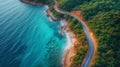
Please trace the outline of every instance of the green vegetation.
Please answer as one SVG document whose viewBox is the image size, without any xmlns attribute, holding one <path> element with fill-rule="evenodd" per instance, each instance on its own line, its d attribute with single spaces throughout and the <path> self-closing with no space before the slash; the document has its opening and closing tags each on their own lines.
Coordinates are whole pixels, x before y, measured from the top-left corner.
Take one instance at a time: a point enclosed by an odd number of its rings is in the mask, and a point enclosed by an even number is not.
<svg viewBox="0 0 120 67">
<path fill-rule="evenodd" d="M 117 67 L 120 63 L 120 55 L 119 57 L 120 53 L 120 49 L 119 49 L 120 47 L 119 42 L 120 44 L 120 39 L 119 41 L 120 35 L 120 30 L 119 32 L 120 28 L 120 22 L 119 24 L 120 20 L 120 11 L 108 11 L 110 12 L 100 13 L 93 18 L 93 19 L 88 21 L 89 24 L 95 33 L 98 38 L 99 43 L 98 50 L 98 55 L 96 59 L 96 63 L 95 63 L 94 67 L 104 67 L 102 66 L 111 67 Z"/>
<path fill-rule="evenodd" d="M 68 11 L 72 11 L 73 9 L 74 8 L 84 3 L 91 1 L 92 0 L 59 0 L 57 1 L 61 3 L 59 3 L 61 9 Z"/>
</svg>

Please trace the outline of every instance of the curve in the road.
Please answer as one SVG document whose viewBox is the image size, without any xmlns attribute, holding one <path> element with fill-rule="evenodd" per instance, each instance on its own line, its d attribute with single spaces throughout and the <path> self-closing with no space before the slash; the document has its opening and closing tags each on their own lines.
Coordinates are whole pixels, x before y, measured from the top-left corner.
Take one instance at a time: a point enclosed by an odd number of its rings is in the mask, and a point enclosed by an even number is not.
<svg viewBox="0 0 120 67">
<path fill-rule="evenodd" d="M 81 17 L 81 15 L 77 14 L 79 12 L 73 12 L 75 13 L 65 11 L 60 9 L 58 6 L 57 1 L 55 0 L 55 4 L 54 7 L 56 11 L 60 13 L 67 14 L 74 17 L 74 18 L 78 19 L 78 21 L 82 24 L 83 28 L 84 31 L 87 37 L 89 45 L 88 52 L 87 52 L 85 57 L 83 61 L 81 66 L 84 67 L 89 67 L 91 63 L 91 62 L 94 58 L 93 57 L 95 56 L 97 45 L 97 40 L 95 36 L 91 30 L 90 29 L 85 22 Z"/>
</svg>

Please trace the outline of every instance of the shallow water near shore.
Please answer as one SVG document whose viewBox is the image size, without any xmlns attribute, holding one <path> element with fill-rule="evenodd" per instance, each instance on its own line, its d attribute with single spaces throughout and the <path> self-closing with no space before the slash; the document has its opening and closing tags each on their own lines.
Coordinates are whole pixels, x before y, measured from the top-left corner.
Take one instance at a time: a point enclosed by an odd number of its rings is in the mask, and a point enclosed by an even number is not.
<svg viewBox="0 0 120 67">
<path fill-rule="evenodd" d="M 58 31 L 59 31 L 59 27 L 60 23 L 51 21 L 49 19 L 46 15 L 46 11 L 45 13 L 46 7 L 44 6 L 36 6 L 28 5 L 23 3 L 18 0 L 0 0 L 0 67 L 60 67 L 62 66 L 61 61 L 66 44 L 66 37 L 61 35 Z"/>
</svg>

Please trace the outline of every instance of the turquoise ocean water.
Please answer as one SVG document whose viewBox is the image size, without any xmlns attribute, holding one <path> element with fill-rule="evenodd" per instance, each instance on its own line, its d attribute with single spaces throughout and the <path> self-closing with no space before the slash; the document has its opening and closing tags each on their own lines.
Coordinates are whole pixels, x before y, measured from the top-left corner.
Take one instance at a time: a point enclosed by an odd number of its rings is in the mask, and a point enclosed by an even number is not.
<svg viewBox="0 0 120 67">
<path fill-rule="evenodd" d="M 0 67 L 62 67 L 62 63 L 61 65 L 62 59 L 61 61 L 66 42 L 66 38 L 60 34 L 58 32 L 60 23 L 58 22 L 54 22 L 50 21 L 46 14 L 45 10 L 46 10 L 45 6 L 36 6 L 28 5 L 23 3 L 18 0 L 0 0 Z"/>
</svg>

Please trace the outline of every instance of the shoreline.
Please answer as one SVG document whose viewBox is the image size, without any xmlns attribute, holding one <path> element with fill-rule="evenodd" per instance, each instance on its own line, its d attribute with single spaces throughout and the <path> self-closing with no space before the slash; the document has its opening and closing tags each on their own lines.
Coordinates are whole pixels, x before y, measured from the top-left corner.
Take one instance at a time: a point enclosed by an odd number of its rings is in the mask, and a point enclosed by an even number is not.
<svg viewBox="0 0 120 67">
<path fill-rule="evenodd" d="M 73 30 L 70 30 L 69 26 L 69 22 L 68 22 L 63 19 L 59 19 L 54 17 L 53 13 L 49 10 L 49 8 L 45 11 L 47 12 L 47 16 L 50 17 L 50 20 L 55 21 L 61 21 L 59 22 L 64 24 L 59 26 L 61 27 L 59 28 L 65 29 L 61 31 L 62 36 L 64 33 L 65 37 L 66 35 L 67 43 L 64 50 L 62 61 L 63 66 L 66 67 L 70 67 L 73 61 L 73 56 L 77 55 L 76 54 L 76 52 L 74 48 L 74 44 L 77 43 L 78 43 L 78 41 L 76 35 L 71 31 Z"/>
<path fill-rule="evenodd" d="M 48 17 L 53 21 L 60 21 L 60 19 L 54 17 L 53 13 L 49 10 L 49 7 L 46 11 Z M 19 0 L 22 2 L 26 4 L 32 5 L 35 6 L 42 6 L 44 5 L 40 3 L 36 3 L 33 1 L 31 2 L 27 0 Z"/>
<path fill-rule="evenodd" d="M 77 42 L 77 38 L 76 38 L 74 33 L 72 31 L 71 29 L 70 31 L 69 24 L 68 22 L 64 20 L 62 22 L 62 19 L 55 18 L 53 14 L 49 9 L 49 7 L 46 11 L 46 15 L 49 16 L 47 17 L 51 19 L 49 20 L 56 21 L 61 21 L 59 22 L 63 23 L 63 27 L 62 25 L 59 25 L 65 29 L 63 30 L 65 31 L 61 31 L 61 34 L 64 33 L 66 37 L 67 41 L 67 43 L 64 50 L 62 61 L 63 66 L 66 67 L 70 67 L 72 63 L 73 59 L 72 57 L 74 56 L 76 52 L 75 53 L 74 46 L 75 42 Z M 43 4 L 39 3 L 35 3 L 24 0 L 20 0 L 21 2 L 35 6 L 43 6 Z M 65 23 L 67 24 L 65 26 L 64 22 Z M 64 28 L 64 27 L 65 27 L 66 28 Z"/>
<path fill-rule="evenodd" d="M 65 29 L 61 31 L 62 36 L 64 33 L 65 37 L 66 35 L 67 43 L 64 50 L 62 61 L 63 66 L 66 67 L 70 67 L 73 61 L 73 58 L 72 58 L 75 54 L 76 56 L 76 52 L 74 48 L 74 44 L 77 43 L 78 43 L 78 41 L 76 35 L 71 31 L 73 30 L 70 30 L 69 26 L 69 22 L 65 21 L 67 20 L 55 18 L 53 14 L 49 9 L 49 7 L 46 12 L 47 12 L 47 16 L 50 17 L 51 20 L 54 21 L 60 21 L 60 23 L 62 23 L 60 26 L 61 29 Z M 62 24 L 63 24 L 63 25 L 62 26 Z"/>
<path fill-rule="evenodd" d="M 71 65 L 73 62 L 73 56 L 77 55 L 76 54 L 76 50 L 74 49 L 74 45 L 75 43 L 79 43 L 77 39 L 78 38 L 74 36 L 77 36 L 71 31 L 73 30 L 70 30 L 69 24 L 68 22 L 66 29 L 67 30 L 68 30 L 66 34 L 67 39 L 67 43 L 63 57 L 63 63 L 64 67 L 71 67 Z M 57 1 L 55 0 L 55 2 L 54 9 L 58 12 L 64 14 L 69 14 L 69 13 L 63 10 L 59 9 Z M 67 23 L 67 22 L 66 21 L 66 23 Z"/>
<path fill-rule="evenodd" d="M 77 43 L 78 40 L 77 39 L 75 34 L 71 31 L 69 27 L 69 23 L 67 21 L 64 20 L 60 22 L 64 24 L 63 27 L 64 25 L 65 27 L 64 34 L 65 34 L 67 41 L 67 43 L 65 47 L 63 56 L 62 63 L 64 66 L 65 67 L 70 67 L 73 61 L 73 58 L 72 58 L 76 53 L 76 51 L 74 49 L 74 44 Z M 65 26 L 64 22 L 65 23 L 67 24 Z"/>
<path fill-rule="evenodd" d="M 49 7 L 46 11 L 47 15 L 50 19 L 50 20 L 55 21 L 60 21 L 60 19 L 54 17 L 53 13 L 49 10 Z"/>
<path fill-rule="evenodd" d="M 73 58 L 72 58 L 75 54 L 76 56 L 76 51 L 74 49 L 74 44 L 77 43 L 78 43 L 78 41 L 75 34 L 71 31 L 73 30 L 70 30 L 69 25 L 69 23 L 67 21 L 63 20 L 60 19 L 56 20 L 52 17 L 55 17 L 51 14 L 49 14 L 49 11 L 47 15 L 48 17 L 51 17 L 49 18 L 53 21 L 60 21 L 61 25 L 60 24 L 60 29 L 65 29 L 60 31 L 62 32 L 60 32 L 63 36 L 63 33 L 67 40 L 67 43 L 64 50 L 62 61 L 63 66 L 66 67 L 70 67 L 73 61 Z M 49 15 L 50 16 L 48 16 L 48 15 Z"/>
</svg>

